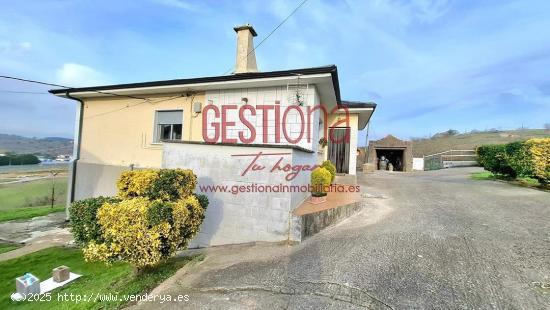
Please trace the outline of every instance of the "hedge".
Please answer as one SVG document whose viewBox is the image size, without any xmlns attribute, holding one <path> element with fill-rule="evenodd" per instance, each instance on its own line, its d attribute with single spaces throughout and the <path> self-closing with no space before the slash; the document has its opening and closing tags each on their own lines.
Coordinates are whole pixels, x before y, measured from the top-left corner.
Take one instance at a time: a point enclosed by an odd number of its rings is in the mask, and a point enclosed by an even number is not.
<svg viewBox="0 0 550 310">
<path fill-rule="evenodd" d="M 550 138 L 542 138 L 538 139 L 532 139 L 522 142 L 514 142 L 502 145 L 485 145 L 477 148 L 478 162 L 487 170 L 496 174 L 512 177 L 514 178 L 518 176 L 525 177 L 530 177 L 536 179 L 542 184 L 546 184 L 550 183 Z"/>
<path fill-rule="evenodd" d="M 82 246 L 85 259 L 91 261 L 103 261 L 108 263 L 120 260 L 134 265 L 138 270 L 148 266 L 153 266 L 172 255 L 178 250 L 185 249 L 192 238 L 197 234 L 205 216 L 205 211 L 209 202 L 205 195 L 193 193 L 196 185 L 196 177 L 191 170 L 177 169 L 147 169 L 123 172 L 117 183 L 119 191 L 117 197 L 100 197 L 74 202 L 70 211 L 71 229 L 75 237 L 76 243 Z"/>
<path fill-rule="evenodd" d="M 118 190 L 118 196 L 125 199 L 140 197 L 146 197 L 152 200 L 158 199 L 166 201 L 173 201 L 191 195 L 195 188 L 197 179 L 192 170 L 186 169 L 142 169 L 123 172 L 117 184 Z"/>
<path fill-rule="evenodd" d="M 532 177 L 538 180 L 541 184 L 546 184 L 550 183 L 550 138 L 540 138 L 536 139 L 531 139 L 526 141 L 524 145 L 527 158 L 526 161 L 529 166 L 528 170 Z"/>
<path fill-rule="evenodd" d="M 506 145 L 498 144 L 500 145 L 487 145 L 481 146 L 477 148 L 478 163 L 482 166 L 487 170 L 495 174 L 503 175 L 512 177 L 516 178 L 517 174 L 513 168 L 509 164 L 507 158 L 506 149 Z"/>
<path fill-rule="evenodd" d="M 102 197 L 90 198 L 74 202 L 69 210 L 69 217 L 71 225 L 70 229 L 77 245 L 85 245 L 93 240 L 99 242 L 103 241 L 101 234 L 101 228 L 97 220 L 97 210 L 106 203 L 115 203 L 120 201 L 120 199 L 113 197 Z"/>
</svg>

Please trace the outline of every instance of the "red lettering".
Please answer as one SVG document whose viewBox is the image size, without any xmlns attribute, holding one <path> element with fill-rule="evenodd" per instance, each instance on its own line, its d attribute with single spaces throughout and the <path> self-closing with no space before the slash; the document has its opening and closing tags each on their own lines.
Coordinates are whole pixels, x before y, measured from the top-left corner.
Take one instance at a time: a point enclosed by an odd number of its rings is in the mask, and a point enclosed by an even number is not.
<svg viewBox="0 0 550 310">
<path fill-rule="evenodd" d="M 207 143 L 215 143 L 218 141 L 220 133 L 219 131 L 220 129 L 220 124 L 215 122 L 212 123 L 212 127 L 215 129 L 215 133 L 213 138 L 208 137 L 208 130 L 207 113 L 211 110 L 215 111 L 214 112 L 215 117 L 218 118 L 220 113 L 219 108 L 215 105 L 211 104 L 204 107 L 202 116 L 203 128 L 202 132 L 203 140 Z"/>
<path fill-rule="evenodd" d="M 283 115 L 283 133 L 286 140 L 291 143 L 295 144 L 299 142 L 303 136 L 304 134 L 304 116 L 303 112 L 299 106 L 296 106 L 292 105 L 288 107 L 287 107 Z M 298 111 L 300 116 L 301 122 L 300 132 L 299 136 L 295 139 L 293 139 L 288 135 L 287 130 L 287 124 L 286 119 L 288 115 L 288 112 L 293 109 L 294 109 Z"/>
<path fill-rule="evenodd" d="M 256 108 L 263 111 L 262 113 L 262 117 L 263 137 L 263 143 L 268 143 L 268 110 L 270 110 L 274 108 L 274 106 L 272 105 L 257 105 Z"/>
<path fill-rule="evenodd" d="M 245 110 L 249 110 L 253 116 L 256 115 L 255 109 L 250 105 L 243 105 L 239 110 L 239 116 L 240 120 L 250 131 L 250 137 L 245 139 L 243 131 L 239 132 L 239 139 L 240 139 L 242 143 L 251 143 L 255 140 L 256 136 L 256 132 L 255 128 L 244 116 L 244 112 Z"/>
<path fill-rule="evenodd" d="M 227 119 L 227 110 L 230 110 L 237 109 L 237 105 L 223 105 L 222 108 L 222 114 L 221 119 L 222 119 L 221 123 L 222 127 L 221 129 L 222 135 L 222 143 L 236 143 L 238 142 L 236 138 L 228 138 L 227 135 L 227 128 L 235 125 L 235 122 L 228 122 Z"/>
</svg>

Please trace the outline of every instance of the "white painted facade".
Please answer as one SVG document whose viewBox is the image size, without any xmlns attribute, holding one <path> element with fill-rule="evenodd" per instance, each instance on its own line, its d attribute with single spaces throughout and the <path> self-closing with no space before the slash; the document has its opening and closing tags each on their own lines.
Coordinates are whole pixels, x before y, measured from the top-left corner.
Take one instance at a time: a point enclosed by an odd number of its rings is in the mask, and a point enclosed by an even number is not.
<svg viewBox="0 0 550 310">
<path fill-rule="evenodd" d="M 312 113 L 308 129 L 308 107 L 312 108 L 319 103 L 319 96 L 314 85 L 309 85 L 306 89 L 302 90 L 304 105 L 299 106 L 292 102 L 293 90 L 288 91 L 286 86 L 280 86 L 260 88 L 251 88 L 212 90 L 207 91 L 205 97 L 206 105 L 215 104 L 221 110 L 224 105 L 236 105 L 237 109 L 227 110 L 226 120 L 235 122 L 235 126 L 227 129 L 227 137 L 231 139 L 238 139 L 238 133 L 242 131 L 246 132 L 245 137 L 250 137 L 250 131 L 239 119 L 239 108 L 245 104 L 243 98 L 247 100 L 247 104 L 255 108 L 256 115 L 251 115 L 250 111 L 244 111 L 245 118 L 256 127 L 256 137 L 252 144 L 273 144 L 286 145 L 293 144 L 311 150 L 318 148 L 318 128 L 319 111 Z M 265 105 L 276 106 L 278 101 L 280 108 L 280 115 L 279 119 L 281 124 L 279 128 L 280 138 L 279 142 L 276 141 L 275 122 L 276 118 L 274 108 L 268 111 L 267 121 L 264 122 L 262 109 L 257 109 L 257 105 Z M 290 139 L 297 139 L 301 134 L 303 135 L 298 143 L 292 143 L 286 140 L 281 126 L 285 126 Z M 211 110 L 207 116 L 208 124 L 220 121 Z M 214 137 L 215 129 L 210 125 L 207 130 L 209 137 Z M 267 141 L 264 141 L 263 136 L 264 125 L 267 125 Z M 303 123 L 300 114 L 296 109 L 301 109 L 303 116 Z M 286 117 L 284 117 L 285 110 L 290 107 Z M 307 135 L 308 131 L 311 135 L 309 139 Z"/>
</svg>

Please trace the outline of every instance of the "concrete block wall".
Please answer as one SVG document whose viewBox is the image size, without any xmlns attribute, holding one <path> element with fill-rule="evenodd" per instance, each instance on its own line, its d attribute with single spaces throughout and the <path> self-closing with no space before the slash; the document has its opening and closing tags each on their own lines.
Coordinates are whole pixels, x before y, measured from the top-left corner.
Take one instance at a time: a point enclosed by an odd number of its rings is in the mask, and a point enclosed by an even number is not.
<svg viewBox="0 0 550 310">
<path fill-rule="evenodd" d="M 75 200 L 79 200 L 92 197 L 105 196 L 113 196 L 117 194 L 116 183 L 123 171 L 130 170 L 130 167 L 98 164 L 82 162 L 78 161 L 76 165 L 75 191 Z"/>
<path fill-rule="evenodd" d="M 309 173 L 303 171 L 295 180 L 287 181 L 285 172 L 270 172 L 271 168 L 280 156 L 261 157 L 257 160 L 257 164 L 267 167 L 261 171 L 248 172 L 245 176 L 241 175 L 243 171 L 252 161 L 252 157 L 236 157 L 231 155 L 266 153 L 285 153 L 283 163 L 308 163 L 315 164 L 316 154 L 301 151 L 289 148 L 281 148 L 175 143 L 165 143 L 163 154 L 163 168 L 183 168 L 192 169 L 198 177 L 197 193 L 202 193 L 208 196 L 210 203 L 200 233 L 191 243 L 189 247 L 202 247 L 226 244 L 233 244 L 260 241 L 274 242 L 288 240 L 301 241 L 301 221 L 292 215 L 292 211 L 307 197 L 308 193 L 272 192 L 248 192 L 234 194 L 230 192 L 235 186 L 249 186 L 253 184 L 266 186 L 282 184 L 287 186 L 301 184 L 306 186 L 309 182 Z M 214 186 L 226 186 L 226 192 L 204 190 L 207 185 Z"/>
</svg>

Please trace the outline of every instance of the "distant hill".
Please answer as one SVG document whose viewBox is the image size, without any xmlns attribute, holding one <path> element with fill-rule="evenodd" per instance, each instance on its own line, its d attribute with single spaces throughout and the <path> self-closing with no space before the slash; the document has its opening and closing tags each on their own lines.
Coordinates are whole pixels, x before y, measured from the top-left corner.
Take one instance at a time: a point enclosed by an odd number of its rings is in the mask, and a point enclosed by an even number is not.
<svg viewBox="0 0 550 310">
<path fill-rule="evenodd" d="M 27 154 L 25 153 L 47 156 L 55 156 L 63 154 L 72 154 L 73 148 L 73 139 L 56 137 L 36 138 L 23 137 L 18 135 L 0 134 L 0 153 L 13 152 L 20 154 Z"/>
<path fill-rule="evenodd" d="M 413 139 L 413 153 L 414 157 L 419 157 L 445 151 L 452 149 L 473 149 L 477 146 L 485 144 L 499 144 L 530 139 L 535 138 L 550 137 L 550 130 L 542 129 L 523 129 L 519 130 L 514 130 L 496 131 L 496 130 L 480 132 L 474 132 L 463 134 L 458 134 L 452 131 L 440 133 L 429 139 Z"/>
</svg>

